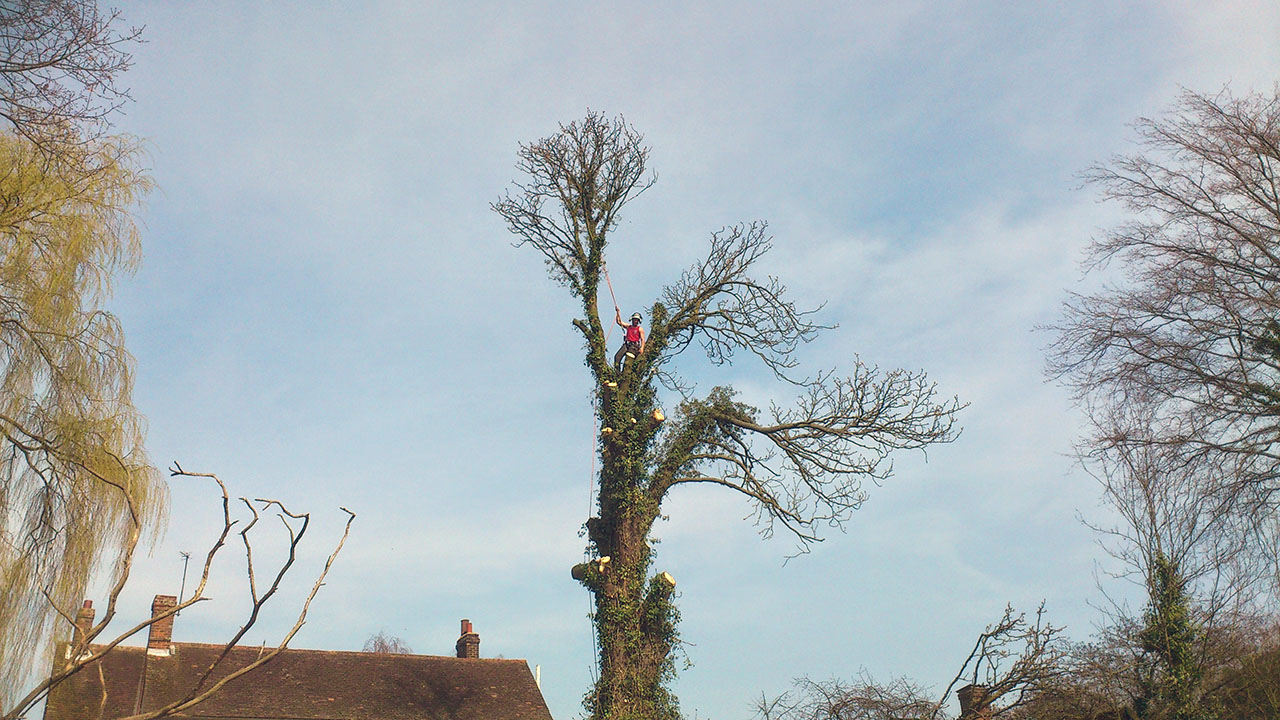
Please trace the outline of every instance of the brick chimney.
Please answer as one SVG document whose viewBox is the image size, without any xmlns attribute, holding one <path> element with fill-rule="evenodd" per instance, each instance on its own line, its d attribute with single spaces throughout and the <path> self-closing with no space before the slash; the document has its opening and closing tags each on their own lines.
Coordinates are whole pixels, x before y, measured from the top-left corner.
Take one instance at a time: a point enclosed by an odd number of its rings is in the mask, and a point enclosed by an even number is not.
<svg viewBox="0 0 1280 720">
<path fill-rule="evenodd" d="M 461 634 L 456 644 L 456 653 L 458 658 L 479 658 L 479 650 L 480 638 L 478 634 L 474 632 L 472 624 L 468 619 L 461 619 Z"/>
<path fill-rule="evenodd" d="M 153 620 L 149 630 L 148 643 L 148 654 L 172 654 L 172 637 L 174 618 L 172 614 L 161 619 L 156 618 L 177 606 L 177 596 L 157 595 L 153 600 L 151 616 Z"/>
<path fill-rule="evenodd" d="M 92 601 L 87 599 L 83 601 L 82 607 L 78 612 L 75 620 L 72 643 L 73 648 L 83 644 L 91 629 L 94 623 L 95 611 L 92 606 Z"/>
<path fill-rule="evenodd" d="M 991 720 L 992 716 L 991 700 L 988 696 L 987 686 L 972 684 L 961 688 L 957 692 L 960 705 L 960 720 Z"/>
<path fill-rule="evenodd" d="M 91 600 L 85 599 L 75 618 L 71 643 L 65 647 L 65 657 L 69 659 L 74 649 L 79 648 L 82 655 L 88 652 L 86 639 L 94 624 L 95 613 Z"/>
</svg>

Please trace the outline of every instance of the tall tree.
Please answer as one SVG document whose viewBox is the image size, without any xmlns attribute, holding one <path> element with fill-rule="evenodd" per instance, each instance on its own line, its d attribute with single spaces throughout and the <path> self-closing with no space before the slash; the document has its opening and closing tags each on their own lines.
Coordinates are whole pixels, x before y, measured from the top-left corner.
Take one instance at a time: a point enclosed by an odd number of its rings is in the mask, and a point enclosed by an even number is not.
<svg viewBox="0 0 1280 720">
<path fill-rule="evenodd" d="M 594 383 L 600 465 L 597 513 L 585 522 L 592 561 L 575 568 L 575 575 L 594 596 L 600 675 L 585 701 L 592 718 L 657 720 L 678 717 L 677 703 L 670 690 L 678 614 L 671 600 L 675 582 L 668 573 L 653 573 L 650 532 L 673 488 L 705 483 L 744 495 L 753 505 L 766 536 L 780 526 L 806 545 L 817 540 L 822 526 L 840 526 L 865 498 L 862 481 L 891 475 L 890 453 L 954 439 L 958 400 L 940 400 L 924 373 L 900 370 L 883 373 L 856 360 L 850 376 L 825 371 L 806 379 L 795 374 L 797 349 L 822 329 L 811 312 L 796 307 L 777 278 L 753 276 L 754 267 L 772 245 L 763 222 L 738 225 L 711 234 L 708 253 L 662 291 L 650 308 L 649 334 L 643 350 L 616 369 L 606 345 L 605 324 L 616 319 L 601 315 L 598 298 L 608 245 L 622 209 L 654 182 L 645 169 L 649 151 L 639 134 L 622 120 L 591 113 L 548 137 L 520 148 L 518 168 L 526 177 L 493 206 L 519 241 L 541 253 L 551 274 L 580 304 L 580 313 L 572 322 L 583 338 L 585 361 Z M 675 373 L 671 361 L 696 342 L 717 366 L 730 362 L 738 352 L 756 358 L 780 380 L 800 390 L 795 406 L 762 410 L 740 401 L 732 387 L 720 386 L 697 398 Z M 678 409 L 666 420 L 658 401 L 661 386 L 679 396 Z"/>
<path fill-rule="evenodd" d="M 1206 679 L 1220 679 L 1241 661 L 1248 612 L 1274 612 L 1277 585 L 1259 586 L 1276 554 L 1276 493 L 1280 486 L 1280 229 L 1280 88 L 1269 94 L 1183 94 L 1167 114 L 1137 121 L 1139 150 L 1092 169 L 1087 178 L 1129 216 L 1092 245 L 1087 268 L 1107 278 L 1098 290 L 1071 296 L 1050 357 L 1051 372 L 1069 383 L 1092 422 L 1092 431 L 1081 443 L 1081 452 L 1102 483 L 1108 500 L 1123 522 L 1105 530 L 1108 549 L 1144 587 L 1149 602 L 1139 618 L 1118 609 L 1112 626 L 1088 651 L 1085 676 L 1101 677 L 1099 695 L 1121 700 L 1141 717 L 1196 717 L 1215 700 Z"/>
</svg>

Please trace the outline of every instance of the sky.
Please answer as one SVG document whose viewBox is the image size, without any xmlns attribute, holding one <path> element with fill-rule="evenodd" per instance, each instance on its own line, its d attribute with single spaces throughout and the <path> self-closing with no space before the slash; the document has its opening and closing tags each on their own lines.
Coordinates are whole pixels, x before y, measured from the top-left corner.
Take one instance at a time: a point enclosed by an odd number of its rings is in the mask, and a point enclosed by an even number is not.
<svg viewBox="0 0 1280 720">
<path fill-rule="evenodd" d="M 1044 601 L 1050 620 L 1083 640 L 1101 620 L 1102 586 L 1122 597 L 1084 520 L 1107 521 L 1095 483 L 1070 458 L 1082 420 L 1065 390 L 1044 378 L 1044 352 L 1067 291 L 1088 286 L 1078 266 L 1085 246 L 1121 216 L 1079 178 L 1084 169 L 1133 148 L 1132 120 L 1164 111 L 1181 91 L 1273 92 L 1280 67 L 1280 5 L 1270 2 L 965 2 L 645 3 L 211 3 L 121 2 L 124 20 L 146 28 L 125 81 L 134 96 L 116 129 L 145 139 L 156 190 L 139 209 L 146 260 L 111 298 L 137 362 L 135 402 L 150 421 L 148 449 L 155 464 L 218 474 L 236 496 L 274 498 L 313 515 L 302 555 L 274 606 L 245 642 L 278 640 L 340 533 L 346 506 L 359 517 L 293 646 L 353 650 L 382 630 L 425 654 L 451 654 L 462 617 L 474 621 L 484 656 L 528 659 L 556 719 L 578 718 L 594 665 L 587 593 L 568 576 L 586 544 L 579 531 L 590 510 L 594 430 L 572 299 L 547 276 L 537 252 L 516 246 L 490 205 L 516 180 L 517 149 L 592 111 L 623 115 L 646 138 L 658 184 L 628 206 L 608 248 L 611 277 L 623 314 L 642 309 L 704 252 L 710 232 L 741 221 L 767 220 L 776 245 L 758 266 L 836 328 L 801 350 L 802 368 L 848 367 L 853 357 L 883 368 L 924 369 L 943 395 L 967 402 L 956 443 L 896 458 L 896 469 L 845 527 L 796 560 L 788 538 L 761 539 L 743 499 L 707 488 L 680 489 L 665 504 L 655 567 L 676 577 L 686 660 L 674 688 L 690 718 L 749 718 L 753 699 L 786 691 L 795 677 L 907 676 L 942 691 L 979 632 L 1010 604 L 1025 611 Z M 169 529 L 135 571 L 121 618 L 145 617 L 153 594 L 179 592 L 184 550 L 200 557 L 220 530 L 216 491 L 208 482 L 174 478 Z M 230 636 L 246 608 L 242 558 L 230 545 L 215 567 L 206 602 L 177 618 L 175 640 L 211 643 Z M 730 382 L 759 403 L 791 399 L 763 368 L 746 361 L 715 369 L 688 352 L 680 366 L 703 389 Z M 258 561 L 279 558 L 278 526 L 263 526 Z"/>
</svg>

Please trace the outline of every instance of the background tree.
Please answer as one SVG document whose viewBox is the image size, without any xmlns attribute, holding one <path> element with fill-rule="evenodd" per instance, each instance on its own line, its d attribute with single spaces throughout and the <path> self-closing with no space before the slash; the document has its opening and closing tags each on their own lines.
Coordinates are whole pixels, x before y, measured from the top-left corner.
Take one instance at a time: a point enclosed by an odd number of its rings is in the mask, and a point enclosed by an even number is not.
<svg viewBox="0 0 1280 720">
<path fill-rule="evenodd" d="M 1095 433 L 1084 442 L 1090 456 L 1155 445 L 1196 465 L 1215 486 L 1216 501 L 1233 508 L 1236 517 L 1269 517 L 1276 506 L 1280 429 L 1280 223 L 1280 101 L 1275 94 L 1235 97 L 1224 91 L 1214 97 L 1187 92 L 1167 115 L 1137 121 L 1140 151 L 1093 169 L 1088 177 L 1108 199 L 1119 201 L 1132 216 L 1092 245 L 1089 267 L 1118 266 L 1112 281 L 1096 292 L 1071 296 L 1051 354 L 1050 371 L 1070 384 L 1095 424 Z"/>
<path fill-rule="evenodd" d="M 387 654 L 412 654 L 413 650 L 402 638 L 386 634 L 383 630 L 367 639 L 362 649 L 363 652 Z"/>
<path fill-rule="evenodd" d="M 622 208 L 652 184 L 642 137 L 622 120 L 592 114 L 539 141 L 520 147 L 518 168 L 526 177 L 493 206 L 522 244 L 541 253 L 551 274 L 581 305 L 573 323 L 583 337 L 585 361 L 594 381 L 600 465 L 597 513 L 585 522 L 592 561 L 575 568 L 575 574 L 594 596 L 600 676 L 585 702 L 592 718 L 657 720 L 679 716 L 670 688 L 678 614 L 671 600 L 675 582 L 668 573 L 651 573 L 650 531 L 672 489 L 694 483 L 716 485 L 751 500 L 766 536 L 780 525 L 807 547 L 825 526 L 839 526 L 864 499 L 863 480 L 879 480 L 891 474 L 890 453 L 953 440 L 957 400 L 940 400 L 924 373 L 900 370 L 883 373 L 856 360 L 848 376 L 826 371 L 806 378 L 795 374 L 797 348 L 824 328 L 791 302 L 778 279 L 753 277 L 753 265 L 771 248 L 764 223 L 738 225 L 711 234 L 708 254 L 662 291 L 652 305 L 646 349 L 617 372 L 612 364 L 598 300 L 607 245 Z M 737 399 L 734 389 L 720 385 L 699 398 L 672 370 L 672 361 L 696 341 L 716 365 L 745 352 L 801 394 L 793 406 L 761 410 Z M 677 411 L 667 421 L 658 402 L 660 385 L 679 395 Z"/>
<path fill-rule="evenodd" d="M 1059 694 L 1100 698 L 1136 718 L 1188 718 L 1212 715 L 1247 661 L 1270 644 L 1252 629 L 1276 615 L 1276 499 L 1280 353 L 1280 262 L 1280 197 L 1275 172 L 1280 169 L 1280 101 L 1275 94 L 1235 97 L 1225 91 L 1213 96 L 1185 92 L 1169 114 L 1137 122 L 1141 150 L 1093 169 L 1088 177 L 1108 199 L 1120 201 L 1132 217 L 1092 245 L 1088 266 L 1095 272 L 1116 264 L 1100 291 L 1071 296 L 1050 357 L 1050 371 L 1071 385 L 1093 425 L 1079 446 L 1084 461 L 1102 483 L 1107 501 L 1121 519 L 1116 527 L 1100 527 L 1108 553 L 1121 561 L 1121 572 L 1141 583 L 1147 602 L 1139 615 L 1114 604 L 1110 625 L 1093 643 L 1079 647 L 1075 688 Z M 1058 717 L 1093 717 L 1057 711 Z"/>
<path fill-rule="evenodd" d="M 1001 618 L 987 627 L 979 636 L 951 682 L 937 697 L 928 689 L 904 677 L 880 684 L 865 674 L 851 683 L 837 679 L 816 682 L 806 677 L 796 681 L 794 690 L 772 699 L 762 697 L 756 706 L 758 720 L 941 720 L 956 716 L 949 701 L 957 688 L 961 707 L 960 718 L 1023 718 L 1036 697 L 1048 688 L 1054 687 L 1066 668 L 1067 647 L 1059 628 L 1047 623 L 1042 604 L 1032 619 L 1008 606 Z"/>
</svg>

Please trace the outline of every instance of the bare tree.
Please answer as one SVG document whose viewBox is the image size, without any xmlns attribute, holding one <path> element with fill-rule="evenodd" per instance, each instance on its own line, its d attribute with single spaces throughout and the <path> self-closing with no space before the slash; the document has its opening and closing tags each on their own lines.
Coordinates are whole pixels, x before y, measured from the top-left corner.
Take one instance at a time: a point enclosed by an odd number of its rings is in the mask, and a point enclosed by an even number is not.
<svg viewBox="0 0 1280 720">
<path fill-rule="evenodd" d="M 135 523 L 127 539 L 128 551 L 110 589 L 102 618 L 73 640 L 64 655 L 58 657 L 50 675 L 3 711 L 2 720 L 17 720 L 24 717 L 56 687 L 78 673 L 91 671 L 123 642 L 157 622 L 167 619 L 192 606 L 210 600 L 204 594 L 215 558 L 225 546 L 236 528 L 244 552 L 245 568 L 250 605 L 243 623 L 185 694 L 154 710 L 130 716 L 120 720 L 149 720 L 180 715 L 208 699 L 232 681 L 260 667 L 280 654 L 304 624 L 311 605 L 347 539 L 355 514 L 343 508 L 347 518 L 342 534 L 302 602 L 295 622 L 274 647 L 261 653 L 251 662 L 232 668 L 225 666 L 232 651 L 257 622 L 264 607 L 279 592 L 281 584 L 296 560 L 298 550 L 310 526 L 311 519 L 309 513 L 294 513 L 278 500 L 239 498 L 248 515 L 248 520 L 233 519 L 231 499 L 224 483 L 213 474 L 187 472 L 175 463 L 170 475 L 213 480 L 221 491 L 222 530 L 205 554 L 199 581 L 188 598 L 108 639 L 100 640 L 115 616 L 119 597 L 128 582 L 134 556 L 141 534 L 141 527 Z M 254 559 L 252 534 L 264 512 L 274 514 L 282 523 L 287 541 L 283 559 L 264 575 Z M 75 625 L 75 609 L 58 605 L 48 598 L 57 613 L 70 627 Z"/>
<path fill-rule="evenodd" d="M 585 343 L 585 360 L 594 382 L 600 458 L 598 510 L 586 523 L 591 561 L 575 568 L 575 576 L 590 590 L 597 605 L 594 619 L 600 645 L 600 677 L 585 701 L 592 718 L 664 720 L 679 714 L 666 682 L 672 677 L 677 615 L 671 600 L 675 582 L 668 573 L 651 574 L 650 531 L 672 489 L 693 484 L 715 485 L 737 493 L 753 504 L 765 535 L 780 525 L 798 539 L 802 550 L 820 538 L 821 527 L 839 527 L 864 499 L 863 481 L 885 479 L 891 472 L 890 453 L 953 440 L 957 400 L 940 399 L 922 372 L 899 370 L 882 372 L 854 358 L 851 375 L 822 372 L 807 378 L 796 373 L 798 348 L 822 329 L 811 311 L 796 308 L 777 278 L 758 279 L 754 267 L 772 244 L 763 222 L 741 224 L 711 234 L 709 252 L 660 293 L 652 305 L 648 339 L 642 351 L 619 368 L 610 363 L 605 322 L 620 321 L 619 309 L 602 319 L 598 299 L 608 244 L 622 208 L 652 184 L 642 137 L 624 121 L 592 113 L 551 136 L 520 148 L 518 167 L 526 178 L 492 206 L 518 240 L 542 254 L 552 278 L 565 286 L 581 307 L 573 323 Z M 729 363 L 738 353 L 754 358 L 800 393 L 795 405 L 760 409 L 738 400 L 732 387 L 717 387 L 698 398 L 673 370 L 673 360 L 696 342 L 715 364 Z M 669 421 L 659 405 L 660 386 L 678 395 L 679 406 Z"/>
<path fill-rule="evenodd" d="M 362 649 L 363 652 L 386 654 L 412 654 L 413 650 L 403 639 L 388 634 L 380 630 L 377 634 L 371 636 L 365 643 Z"/>
<path fill-rule="evenodd" d="M 1234 97 L 1224 91 L 1214 97 L 1187 92 L 1166 116 L 1137 121 L 1140 151 L 1091 170 L 1089 180 L 1130 212 L 1132 216 L 1092 245 L 1089 268 L 1118 265 L 1118 280 L 1093 293 L 1071 295 L 1051 353 L 1050 371 L 1073 387 L 1080 402 L 1094 420 L 1096 431 L 1084 442 L 1091 455 L 1144 446 L 1159 446 L 1210 473 L 1223 502 L 1235 503 L 1243 515 L 1269 514 L 1274 509 L 1280 460 L 1280 300 L 1280 178 L 1280 99 L 1274 94 Z"/>
<path fill-rule="evenodd" d="M 836 679 L 820 682 L 805 678 L 797 680 L 792 691 L 772 699 L 762 696 L 756 707 L 758 720 L 942 720 L 952 716 L 949 704 L 953 691 L 959 688 L 962 718 L 1019 718 L 1031 701 L 1047 688 L 1053 687 L 1066 668 L 1067 647 L 1060 628 L 1047 623 L 1042 603 L 1032 620 L 1007 606 L 1001 618 L 981 633 L 953 679 L 938 697 L 928 689 L 902 677 L 883 684 L 864 674 L 852 683 Z"/>
<path fill-rule="evenodd" d="M 141 40 L 140 28 L 122 28 L 118 10 L 101 11 L 94 0 L 8 0 L 0 4 L 0 116 L 7 120 L 15 132 L 47 151 L 60 152 L 64 146 L 100 139 L 109 128 L 111 118 L 129 98 L 128 89 L 120 84 L 121 76 L 132 64 L 128 48 Z"/>
<path fill-rule="evenodd" d="M 853 681 L 834 679 L 819 682 L 804 677 L 797 680 L 792 691 L 771 699 L 762 696 L 756 706 L 758 720 L 914 720 L 933 717 L 938 712 L 938 705 L 925 688 L 905 679 L 897 679 L 881 684 L 865 673 Z"/>
<path fill-rule="evenodd" d="M 1090 647 L 1086 676 L 1099 693 L 1143 716 L 1188 717 L 1209 707 L 1247 652 L 1241 638 L 1257 614 L 1274 616 L 1278 594 L 1276 490 L 1280 489 L 1280 262 L 1280 88 L 1268 95 L 1184 94 L 1166 115 L 1138 120 L 1139 151 L 1094 168 L 1087 177 L 1108 199 L 1120 202 L 1131 216 L 1094 243 L 1087 267 L 1097 274 L 1113 268 L 1102 290 L 1070 297 L 1051 352 L 1050 371 L 1070 385 L 1092 421 L 1092 432 L 1080 442 L 1080 452 L 1121 521 L 1115 527 L 1099 527 L 1107 551 L 1121 561 L 1121 573 L 1142 585 L 1149 601 L 1141 613 L 1113 605 L 1111 626 Z"/>
<path fill-rule="evenodd" d="M 1255 523 L 1239 516 L 1231 500 L 1219 491 L 1223 484 L 1192 457 L 1156 442 L 1112 447 L 1087 466 L 1101 484 L 1107 505 L 1119 520 L 1115 525 L 1089 524 L 1099 534 L 1104 551 L 1120 562 L 1110 575 L 1139 585 L 1146 601 L 1137 610 L 1113 598 L 1110 588 L 1101 587 L 1110 602 L 1105 625 L 1093 639 L 1072 649 L 1069 672 L 1034 699 L 1031 717 L 1093 718 L 1101 712 L 1141 718 L 1192 718 L 1208 716 L 1234 680 L 1241 661 L 1260 650 L 1253 628 L 1267 606 L 1270 586 L 1262 569 L 1262 558 L 1252 546 L 1259 538 Z"/>
</svg>

